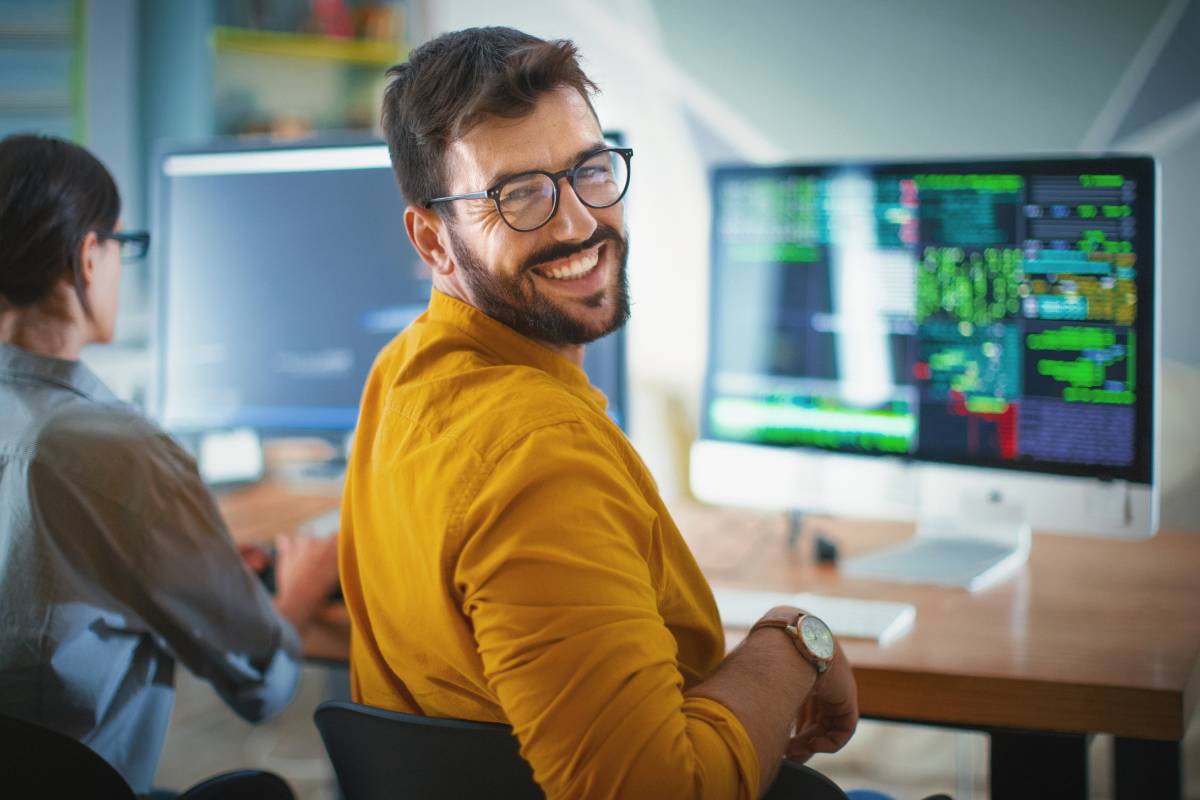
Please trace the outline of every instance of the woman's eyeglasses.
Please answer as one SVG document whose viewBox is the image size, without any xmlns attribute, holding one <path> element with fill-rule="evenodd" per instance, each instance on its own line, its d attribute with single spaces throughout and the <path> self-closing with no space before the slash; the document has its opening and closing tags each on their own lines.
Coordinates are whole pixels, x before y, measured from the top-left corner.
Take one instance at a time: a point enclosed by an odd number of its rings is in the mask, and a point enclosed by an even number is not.
<svg viewBox="0 0 1200 800">
<path fill-rule="evenodd" d="M 118 232 L 96 231 L 98 237 L 118 242 L 120 247 L 120 257 L 122 261 L 137 260 L 145 257 L 148 252 L 150 241 L 150 234 L 146 232 L 138 232 L 130 233 Z"/>
</svg>

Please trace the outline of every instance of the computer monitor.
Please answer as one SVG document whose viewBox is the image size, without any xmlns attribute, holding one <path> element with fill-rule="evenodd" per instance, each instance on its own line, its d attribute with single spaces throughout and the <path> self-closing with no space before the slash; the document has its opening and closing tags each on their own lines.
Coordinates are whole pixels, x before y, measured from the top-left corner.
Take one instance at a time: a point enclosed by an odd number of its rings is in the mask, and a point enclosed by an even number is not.
<svg viewBox="0 0 1200 800">
<path fill-rule="evenodd" d="M 884 518 L 970 517 L 1003 506 L 1007 517 L 1047 530 L 1128 537 L 1149 536 L 1157 528 L 1156 439 L 1158 373 L 1156 164 L 1148 157 L 1106 157 L 921 163 L 858 163 L 769 167 L 721 167 L 712 172 L 711 327 L 700 440 L 692 450 L 692 486 L 699 498 L 722 503 Z"/>
<path fill-rule="evenodd" d="M 219 142 L 205 147 L 169 150 L 160 159 L 155 233 L 159 295 L 158 380 L 151 404 L 166 429 L 182 434 L 249 428 L 264 436 L 314 434 L 340 441 L 355 425 L 362 387 L 377 352 L 426 308 L 431 292 L 430 274 L 409 243 L 403 223 L 404 204 L 384 144 L 374 140 L 287 144 Z M 625 418 L 624 335 L 620 331 L 588 346 L 585 366 L 593 383 L 608 395 L 613 417 L 621 424 Z"/>
</svg>

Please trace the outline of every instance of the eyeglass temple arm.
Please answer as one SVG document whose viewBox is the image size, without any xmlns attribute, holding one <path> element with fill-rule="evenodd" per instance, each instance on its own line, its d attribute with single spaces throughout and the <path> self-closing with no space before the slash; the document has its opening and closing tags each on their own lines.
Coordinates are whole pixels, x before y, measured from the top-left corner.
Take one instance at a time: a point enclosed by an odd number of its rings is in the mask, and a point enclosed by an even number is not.
<svg viewBox="0 0 1200 800">
<path fill-rule="evenodd" d="M 427 208 L 438 203 L 466 199 L 486 199 L 491 196 L 488 190 L 464 194 L 440 197 L 429 200 L 426 206 Z"/>
</svg>

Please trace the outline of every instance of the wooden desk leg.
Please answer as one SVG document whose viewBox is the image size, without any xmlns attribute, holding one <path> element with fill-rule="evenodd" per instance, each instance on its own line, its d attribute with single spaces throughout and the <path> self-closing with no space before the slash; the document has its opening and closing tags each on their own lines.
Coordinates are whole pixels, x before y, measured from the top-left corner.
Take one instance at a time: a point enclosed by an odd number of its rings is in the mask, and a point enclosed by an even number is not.
<svg viewBox="0 0 1200 800">
<path fill-rule="evenodd" d="M 1130 800 L 1138 798 L 1162 798 L 1166 800 L 1183 797 L 1181 746 L 1180 742 L 1154 741 L 1116 737 L 1114 741 L 1114 800 Z"/>
<path fill-rule="evenodd" d="M 1088 737 L 1082 734 L 1050 734 L 1005 730 L 990 732 L 990 797 L 994 800 L 1027 800 L 1031 798 L 1055 798 L 1059 800 L 1088 800 L 1088 766 L 1087 751 Z"/>
</svg>

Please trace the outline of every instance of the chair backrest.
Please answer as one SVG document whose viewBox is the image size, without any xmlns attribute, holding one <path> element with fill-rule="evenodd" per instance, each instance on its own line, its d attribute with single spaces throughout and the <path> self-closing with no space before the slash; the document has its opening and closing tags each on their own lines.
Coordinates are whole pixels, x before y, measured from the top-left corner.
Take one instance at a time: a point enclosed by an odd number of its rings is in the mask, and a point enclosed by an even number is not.
<svg viewBox="0 0 1200 800">
<path fill-rule="evenodd" d="M 518 744 L 508 725 L 410 715 L 347 702 L 330 701 L 320 705 L 313 716 L 334 767 L 345 800 L 401 800 L 405 798 L 456 797 L 486 797 L 498 800 L 537 800 L 545 796 L 534 781 L 531 768 L 520 755 Z M 828 778 L 807 766 L 785 761 L 765 800 L 800 798 L 808 800 L 847 800 L 846 794 Z"/>
<path fill-rule="evenodd" d="M 762 800 L 795 800 L 800 797 L 806 800 L 849 800 L 845 792 L 826 776 L 805 765 L 789 761 L 784 761 L 774 781 Z"/>
<path fill-rule="evenodd" d="M 74 738 L 31 722 L 0 715 L 0 795 L 7 797 L 84 797 L 108 800 L 136 800 L 134 793 L 121 774 L 98 754 Z"/>
<path fill-rule="evenodd" d="M 341 791 L 347 800 L 399 800 L 403 798 L 460 797 L 486 797 L 501 800 L 539 800 L 545 796 L 534 781 L 531 768 L 520 755 L 518 744 L 508 725 L 410 715 L 352 703 L 332 701 L 319 705 L 313 716 L 335 770 Z"/>
<path fill-rule="evenodd" d="M 276 774 L 260 770 L 240 770 L 219 774 L 192 787 L 179 796 L 179 800 L 295 800 L 295 796 L 286 782 Z"/>
</svg>

